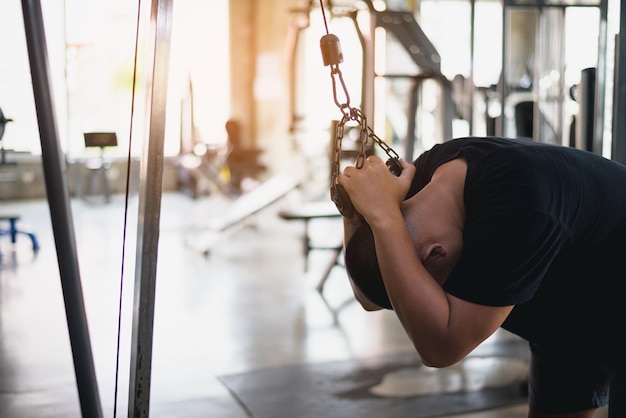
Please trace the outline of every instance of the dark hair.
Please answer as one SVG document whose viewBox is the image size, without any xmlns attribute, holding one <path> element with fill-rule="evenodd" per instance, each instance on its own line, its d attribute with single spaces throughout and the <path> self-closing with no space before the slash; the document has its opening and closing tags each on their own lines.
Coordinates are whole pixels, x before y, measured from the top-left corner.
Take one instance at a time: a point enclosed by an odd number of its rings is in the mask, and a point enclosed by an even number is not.
<svg viewBox="0 0 626 418">
<path fill-rule="evenodd" d="M 346 269 L 352 280 L 359 290 L 371 301 L 379 306 L 388 309 L 393 309 L 387 294 L 382 277 L 377 259 L 373 234 L 371 229 L 367 223 L 363 223 L 356 230 L 346 245 L 345 258 Z"/>
</svg>

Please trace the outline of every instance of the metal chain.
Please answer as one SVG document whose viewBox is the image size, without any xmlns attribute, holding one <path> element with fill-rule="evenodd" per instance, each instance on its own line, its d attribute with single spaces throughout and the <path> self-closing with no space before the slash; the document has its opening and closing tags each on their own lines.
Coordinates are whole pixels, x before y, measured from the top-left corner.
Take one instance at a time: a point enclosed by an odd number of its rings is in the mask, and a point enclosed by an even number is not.
<svg viewBox="0 0 626 418">
<path fill-rule="evenodd" d="M 336 181 L 339 174 L 342 145 L 342 140 L 345 133 L 345 125 L 352 120 L 360 126 L 359 139 L 359 152 L 355 165 L 359 170 L 362 166 L 366 157 L 365 151 L 369 138 L 374 143 L 378 144 L 388 156 L 390 160 L 395 160 L 398 166 L 398 154 L 375 134 L 372 128 L 368 126 L 365 114 L 358 108 L 350 106 L 350 97 L 341 71 L 338 64 L 343 61 L 343 55 L 339 44 L 339 40 L 335 35 L 329 34 L 327 29 L 327 35 L 324 36 L 320 42 L 325 65 L 330 66 L 330 72 L 332 84 L 333 99 L 336 105 L 342 113 L 342 117 L 337 126 L 334 144 L 333 158 L 331 170 L 332 184 L 336 184 Z M 343 97 L 343 101 L 339 99 L 341 94 Z"/>
<path fill-rule="evenodd" d="M 355 165 L 358 170 L 362 168 L 366 158 L 366 146 L 369 140 L 379 145 L 389 158 L 386 164 L 394 175 L 398 175 L 402 170 L 398 154 L 378 137 L 368 125 L 366 116 L 360 109 L 350 106 L 350 97 L 342 74 L 339 65 L 344 60 L 338 38 L 334 35 L 329 33 L 324 8 L 323 0 L 319 0 L 326 29 L 326 35 L 321 38 L 320 43 L 324 65 L 330 67 L 334 102 L 342 113 L 342 117 L 336 127 L 334 146 L 331 165 L 331 198 L 336 204 L 340 212 L 348 218 L 352 217 L 354 210 L 348 195 L 342 187 L 338 184 L 337 180 L 340 173 L 340 163 L 342 151 L 342 143 L 345 132 L 345 127 L 348 122 L 353 121 L 359 125 L 359 150 Z M 339 98 L 339 93 L 343 94 L 343 102 Z M 338 91 L 341 86 L 341 92 Z"/>
<path fill-rule="evenodd" d="M 369 139 L 370 138 L 380 146 L 383 151 L 389 156 L 389 158 L 395 159 L 399 159 L 399 155 L 388 145 L 377 136 L 369 126 L 367 127 Z"/>
<path fill-rule="evenodd" d="M 331 164 L 331 177 L 333 185 L 337 184 L 337 178 L 340 173 L 340 161 L 342 150 L 342 141 L 345 131 L 345 124 L 350 120 L 349 114 L 344 113 L 343 117 L 336 127 L 333 156 Z"/>
<path fill-rule="evenodd" d="M 335 135 L 333 157 L 331 169 L 332 184 L 336 184 L 340 171 L 340 162 L 342 151 L 342 144 L 345 133 L 345 125 L 350 121 L 354 121 L 360 126 L 359 139 L 359 152 L 354 166 L 358 169 L 362 168 L 366 157 L 366 146 L 370 140 L 380 146 L 390 159 L 395 160 L 399 159 L 399 155 L 388 145 L 376 135 L 371 127 L 367 123 L 367 119 L 363 112 L 358 108 L 350 107 L 349 104 L 338 105 L 343 114 L 342 118 L 337 125 Z"/>
</svg>

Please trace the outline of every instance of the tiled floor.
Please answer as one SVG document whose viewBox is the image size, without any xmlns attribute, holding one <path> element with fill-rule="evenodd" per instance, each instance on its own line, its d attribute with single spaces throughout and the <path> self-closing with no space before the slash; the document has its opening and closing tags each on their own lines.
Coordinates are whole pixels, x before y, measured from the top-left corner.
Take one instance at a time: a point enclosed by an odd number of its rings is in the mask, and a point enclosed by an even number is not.
<svg viewBox="0 0 626 418">
<path fill-rule="evenodd" d="M 276 214 L 277 209 L 300 199 L 296 193 L 260 214 L 251 226 L 240 230 L 218 243 L 207 258 L 189 248 L 188 239 L 197 237 L 204 219 L 224 207 L 221 199 L 193 200 L 181 194 L 164 194 L 162 204 L 155 315 L 150 413 L 154 417 L 174 417 L 245 418 L 246 414 L 216 376 L 274 366 L 375 356 L 413 350 L 392 312 L 366 313 L 353 303 L 346 306 L 335 319 L 314 288 L 319 270 L 327 262 L 328 253 L 312 252 L 310 273 L 303 274 L 304 261 L 301 252 L 302 224 L 281 220 Z M 6 237 L 0 239 L 3 256 L 0 272 L 0 418 L 64 418 L 80 416 L 71 352 L 47 201 L 1 202 L 1 211 L 19 213 L 23 223 L 36 230 L 42 248 L 34 257 L 26 237 L 19 237 L 17 248 L 11 248 Z M 111 204 L 103 205 L 74 200 L 72 206 L 81 275 L 94 359 L 104 416 L 113 417 L 117 324 L 121 270 L 124 204 L 124 196 L 115 196 Z M 137 198 L 132 197 L 130 204 L 122 305 L 122 328 L 117 416 L 126 416 L 137 216 Z M 335 307 L 352 295 L 340 269 L 336 268 L 328 281 L 326 291 L 328 304 Z M 320 236 L 340 240 L 341 226 L 334 220 L 318 222 L 313 230 Z M 526 408 L 522 405 L 502 410 L 463 416 L 468 417 L 524 417 Z"/>
</svg>

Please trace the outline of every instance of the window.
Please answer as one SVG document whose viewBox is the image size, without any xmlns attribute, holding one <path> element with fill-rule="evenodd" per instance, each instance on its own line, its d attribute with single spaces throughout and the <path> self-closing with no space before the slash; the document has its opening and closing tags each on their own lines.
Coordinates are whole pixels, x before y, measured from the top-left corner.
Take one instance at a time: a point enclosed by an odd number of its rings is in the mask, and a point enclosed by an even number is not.
<svg viewBox="0 0 626 418">
<path fill-rule="evenodd" d="M 61 145 L 68 157 L 81 157 L 91 153 L 84 146 L 83 132 L 108 131 L 117 133 L 119 146 L 109 154 L 123 156 L 128 152 L 137 14 L 137 3 L 124 0 L 50 0 L 42 3 L 47 42 L 51 82 L 54 90 L 55 110 Z M 165 144 L 165 155 L 175 155 L 179 152 L 182 134 L 192 134 L 180 128 L 184 119 L 192 116 L 181 111 L 184 103 L 192 102 L 196 136 L 207 142 L 226 142 L 224 126 L 230 112 L 229 88 L 228 1 L 176 0 L 174 5 Z M 13 41 L 5 44 L 5 55 L 13 59 L 0 61 L 0 106 L 7 117 L 15 120 L 7 127 L 3 141 L 5 148 L 41 154 L 21 7 L 19 2 L 6 2 L 0 15 L 0 26 Z M 137 75 L 133 147 L 133 155 L 141 155 L 144 124 L 144 63 L 140 60 Z M 140 44 L 146 40 L 151 2 L 142 2 L 140 33 Z M 190 100 L 190 86 L 193 86 L 193 100 Z"/>
</svg>

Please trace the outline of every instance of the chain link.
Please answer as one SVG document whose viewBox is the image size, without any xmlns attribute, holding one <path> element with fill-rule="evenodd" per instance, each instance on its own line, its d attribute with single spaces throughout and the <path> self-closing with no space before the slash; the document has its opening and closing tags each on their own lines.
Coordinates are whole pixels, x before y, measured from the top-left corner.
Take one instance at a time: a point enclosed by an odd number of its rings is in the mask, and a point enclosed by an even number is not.
<svg viewBox="0 0 626 418">
<path fill-rule="evenodd" d="M 367 129 L 369 138 L 371 138 L 373 142 L 376 142 L 387 155 L 390 158 L 395 159 L 399 159 L 399 155 L 388 145 L 375 134 L 372 129 L 368 126 Z"/>
<path fill-rule="evenodd" d="M 331 176 L 333 185 L 337 184 L 337 178 L 340 173 L 340 162 L 342 150 L 342 141 L 344 136 L 345 130 L 345 125 L 350 119 L 349 114 L 345 113 L 341 120 L 336 127 L 333 156 L 331 167 Z"/>
<path fill-rule="evenodd" d="M 345 83 L 343 77 L 342 73 L 338 65 L 331 65 L 331 76 L 333 91 L 333 98 L 336 105 L 342 112 L 345 115 L 350 113 L 350 97 Z M 337 81 L 338 79 L 341 86 L 345 101 L 343 103 L 339 101 L 337 93 Z"/>
<path fill-rule="evenodd" d="M 399 155 L 388 145 L 376 135 L 371 127 L 367 123 L 367 118 L 360 109 L 349 106 L 349 100 L 343 104 L 337 104 L 343 115 L 336 128 L 334 145 L 333 158 L 331 165 L 331 169 L 332 185 L 337 184 L 337 178 L 340 173 L 340 163 L 342 151 L 342 144 L 345 133 L 345 127 L 348 122 L 353 121 L 359 125 L 359 141 L 358 139 L 359 150 L 355 164 L 356 169 L 362 168 L 366 157 L 366 147 L 369 141 L 378 145 L 387 155 L 391 159 L 399 160 Z M 333 83 L 333 89 L 335 90 L 335 83 Z M 336 94 L 334 91 L 334 98 Z"/>
</svg>

